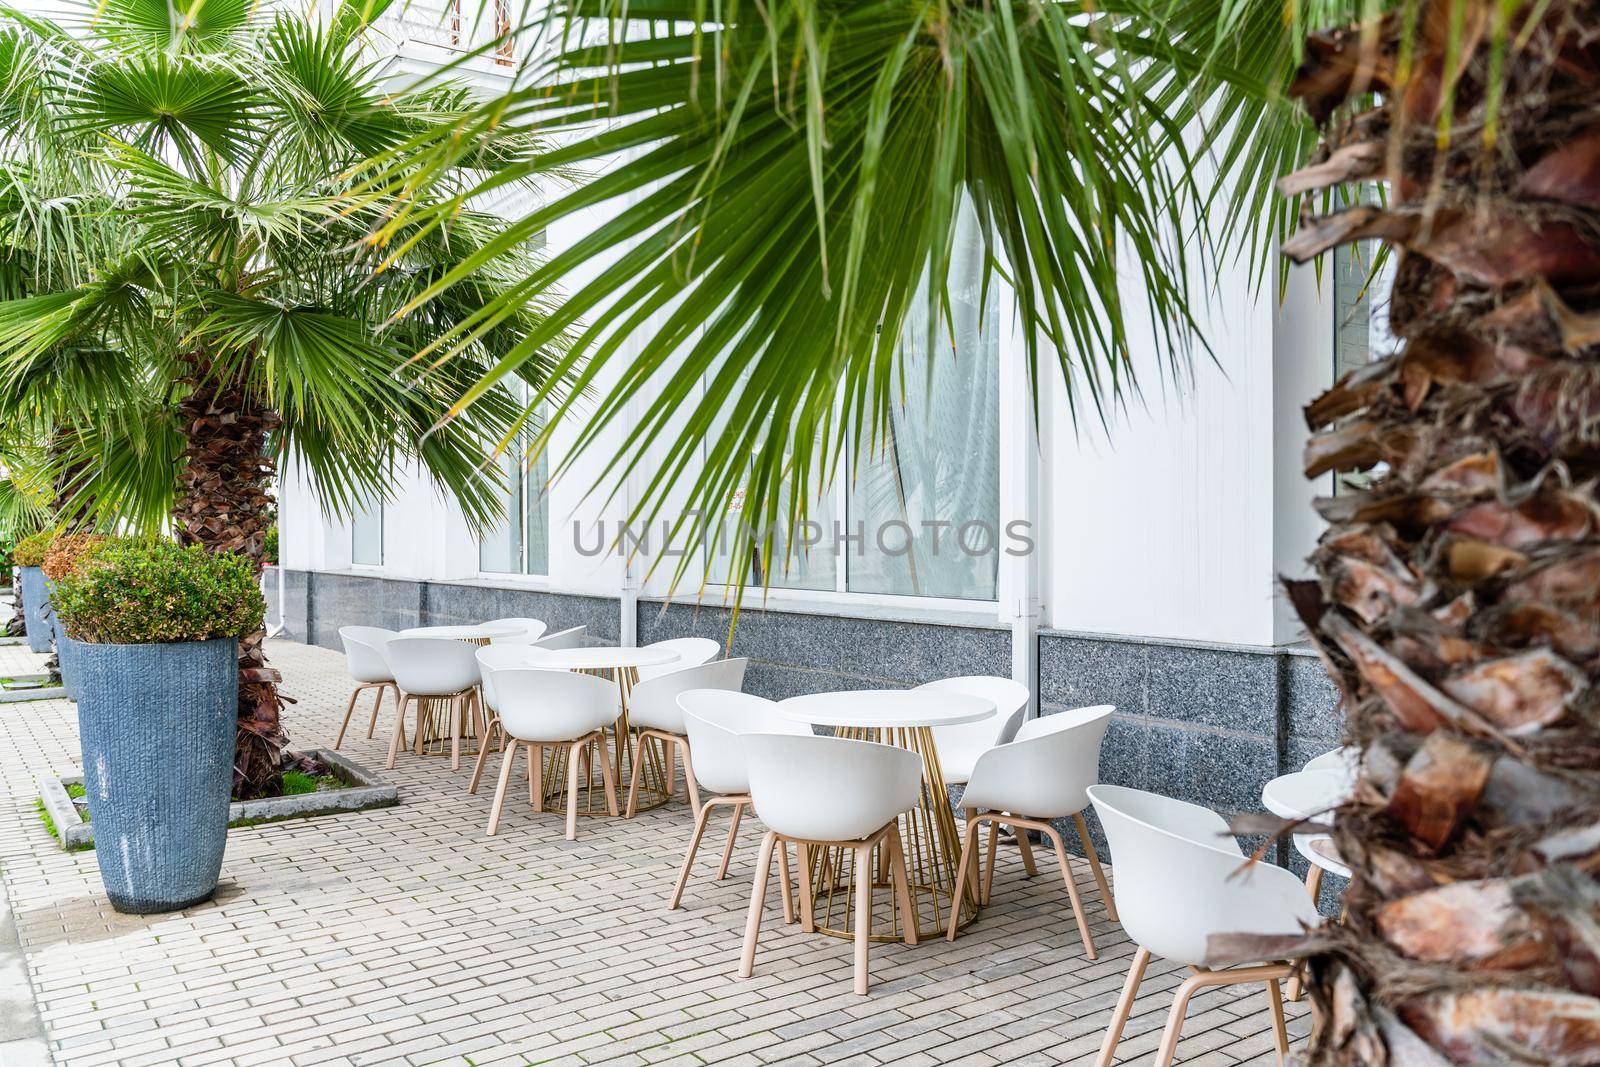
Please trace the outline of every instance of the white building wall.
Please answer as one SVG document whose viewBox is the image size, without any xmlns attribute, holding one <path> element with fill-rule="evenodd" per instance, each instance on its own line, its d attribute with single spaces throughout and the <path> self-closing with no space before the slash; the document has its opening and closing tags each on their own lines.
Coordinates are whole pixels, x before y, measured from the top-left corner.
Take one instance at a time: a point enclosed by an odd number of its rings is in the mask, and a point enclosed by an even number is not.
<svg viewBox="0 0 1600 1067">
<path fill-rule="evenodd" d="M 1298 629 L 1276 588 L 1277 573 L 1299 573 L 1321 525 L 1308 504 L 1315 490 L 1298 472 L 1305 432 L 1299 408 L 1332 379 L 1332 303 L 1310 269 L 1294 272 L 1279 301 L 1251 293 L 1248 263 L 1226 265 L 1195 301 L 1215 358 L 1195 352 L 1192 380 L 1175 384 L 1158 365 L 1136 272 L 1130 270 L 1127 296 L 1133 352 L 1143 390 L 1100 426 L 1091 406 L 1070 416 L 1060 370 L 1046 357 L 1038 441 L 1020 429 L 1029 409 L 1020 337 L 1003 346 L 1001 526 L 1015 518 L 1034 519 L 1037 557 L 1027 562 L 1002 557 L 997 603 L 927 602 L 938 611 L 1015 625 L 1020 618 L 1071 631 L 1267 646 L 1299 639 Z M 474 581 L 620 598 L 626 588 L 664 596 L 677 561 L 641 558 L 632 569 L 613 550 L 594 557 L 577 548 L 595 544 L 595 523 L 613 536 L 640 492 L 640 477 L 614 496 L 596 481 L 625 432 L 618 422 L 550 488 L 550 575 L 480 574 L 476 541 L 457 508 L 412 472 L 404 475 L 386 515 L 384 573 L 411 579 Z M 290 475 L 282 484 L 282 557 L 287 568 L 344 570 L 351 566 L 349 522 L 323 517 L 304 482 Z M 923 606 L 914 598 L 775 590 L 765 599 L 752 590 L 746 602 L 868 614 L 903 614 Z M 550 249 L 565 247 L 612 205 L 561 222 L 546 237 Z M 569 423 L 556 431 L 550 466 L 568 455 L 578 425 Z M 698 557 L 675 594 L 686 601 L 701 595 Z M 642 471 L 653 471 L 663 445 L 648 450 Z M 721 590 L 706 590 L 704 602 L 722 603 Z M 634 616 L 624 605 L 625 635 Z"/>
<path fill-rule="evenodd" d="M 1299 454 L 1305 435 L 1299 409 L 1331 376 L 1332 317 L 1310 271 L 1293 276 L 1282 304 L 1252 296 L 1242 267 L 1224 276 L 1205 321 L 1217 361 L 1196 354 L 1193 382 L 1181 391 L 1158 374 L 1148 336 L 1136 350 L 1145 391 L 1102 429 L 1086 409 L 1072 422 L 1058 368 L 1046 366 L 1039 457 L 1038 565 L 1043 576 L 1043 625 L 1074 631 L 1257 645 L 1295 641 L 1299 633 L 1275 587 L 1278 572 L 1297 573 L 1319 530 L 1308 502 L 1315 488 L 1299 475 Z M 609 444 L 584 454 L 551 488 L 550 576 L 479 575 L 476 544 L 457 508 L 412 472 L 404 476 L 385 518 L 385 573 L 412 579 L 506 581 L 554 591 L 619 596 L 626 561 L 609 550 L 598 558 L 578 551 L 572 523 L 582 526 L 582 544 L 593 546 L 597 521 L 612 536 L 630 507 L 627 493 L 612 498 L 595 483 L 623 431 L 620 423 L 606 431 Z M 349 568 L 350 525 L 322 518 L 303 481 L 290 477 L 283 486 L 283 555 L 289 568 Z M 1010 434 L 1003 446 L 1002 522 L 1026 515 L 1024 438 Z M 795 603 L 880 611 L 889 598 L 775 591 L 767 606 Z M 1003 565 L 1000 598 L 989 617 L 1010 622 L 1027 593 L 1025 569 Z M 1010 425 L 1027 414 L 1019 344 L 1014 344 L 1002 391 Z M 552 460 L 568 454 L 576 425 L 557 429 Z M 644 588 L 664 594 L 673 561 L 666 560 Z M 697 567 L 678 591 L 687 600 L 697 595 Z M 902 609 L 909 598 L 891 598 Z"/>
<path fill-rule="evenodd" d="M 1136 327 L 1132 354 L 1143 391 L 1101 425 L 1083 398 L 1074 423 L 1059 372 L 1052 378 L 1044 411 L 1044 540 L 1048 547 L 1047 615 L 1052 626 L 1069 630 L 1248 644 L 1271 644 L 1296 638 L 1279 623 L 1275 571 L 1304 556 L 1315 536 L 1314 523 L 1277 519 L 1279 497 L 1298 515 L 1310 515 L 1307 497 L 1291 474 L 1299 453 L 1294 421 L 1309 389 L 1331 377 L 1331 318 L 1323 331 L 1316 290 L 1294 285 L 1280 310 L 1268 295 L 1252 296 L 1246 264 L 1224 270 L 1201 321 L 1215 358 L 1195 353 L 1192 382 L 1182 388 L 1163 378 L 1148 325 Z"/>
</svg>

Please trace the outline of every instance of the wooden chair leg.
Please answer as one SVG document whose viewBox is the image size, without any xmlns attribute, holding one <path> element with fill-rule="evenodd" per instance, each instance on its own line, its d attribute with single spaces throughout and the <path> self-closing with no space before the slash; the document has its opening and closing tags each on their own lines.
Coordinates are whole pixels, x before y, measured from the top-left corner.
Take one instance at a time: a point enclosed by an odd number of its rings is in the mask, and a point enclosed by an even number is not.
<svg viewBox="0 0 1600 1067">
<path fill-rule="evenodd" d="M 404 717 L 412 698 L 408 695 L 402 697 L 397 713 L 397 717 L 385 766 L 388 769 L 393 769 L 396 763 L 397 753 L 402 740 Z M 420 721 L 418 728 L 420 733 Z"/>
<path fill-rule="evenodd" d="M 1111 1067 L 1119 1040 L 1136 998 L 1138 989 L 1150 959 L 1150 952 L 1140 945 L 1130 966 L 1122 992 L 1115 1007 L 1094 1067 Z"/>
<path fill-rule="evenodd" d="M 631 819 L 635 817 L 637 809 L 637 799 L 642 767 L 644 762 L 643 755 L 644 747 L 648 739 L 648 733 L 640 735 L 635 755 L 631 761 L 626 812 L 626 818 Z"/>
<path fill-rule="evenodd" d="M 788 842 L 780 841 L 778 846 L 780 881 L 780 893 L 786 925 L 797 922 L 797 916 L 794 905 L 792 881 L 792 873 L 790 868 Z"/>
<path fill-rule="evenodd" d="M 1286 995 L 1291 1004 L 1299 1001 L 1303 992 L 1304 961 L 1296 961 L 1293 972 L 1288 980 Z M 1311 863 L 1307 874 L 1306 886 L 1314 905 L 1319 901 L 1321 885 L 1324 873 L 1323 868 Z"/>
<path fill-rule="evenodd" d="M 531 810 L 536 813 L 542 812 L 543 795 L 543 774 L 544 746 L 535 744 L 528 744 L 528 755 L 527 773 L 529 784 L 529 799 Z M 504 731 L 496 720 L 493 725 L 502 735 L 501 742 L 504 746 Z"/>
<path fill-rule="evenodd" d="M 855 890 L 854 971 L 853 992 L 858 995 L 866 995 L 868 991 L 868 954 L 872 924 L 872 895 L 871 844 L 864 844 L 855 847 Z"/>
<path fill-rule="evenodd" d="M 773 853 L 777 837 L 776 832 L 768 831 L 763 838 L 751 899 L 739 974 L 742 979 L 752 977 L 755 955 Z"/>
<path fill-rule="evenodd" d="M 796 842 L 800 915 L 803 933 L 811 933 L 815 931 L 815 906 L 812 883 L 810 846 L 803 842 Z"/>
<path fill-rule="evenodd" d="M 1186 979 L 1177 989 L 1154 1061 L 1155 1067 L 1170 1067 L 1180 1037 L 1188 1002 L 1196 991 L 1217 983 L 1205 980 L 1209 977 L 1208 972 L 1201 972 Z"/>
<path fill-rule="evenodd" d="M 566 822 L 566 840 L 571 841 L 576 840 L 578 782 L 581 762 L 579 750 L 586 748 L 586 742 L 577 742 L 567 746 L 569 755 L 568 764 L 567 813 Z"/>
<path fill-rule="evenodd" d="M 950 942 L 955 940 L 960 912 L 960 903 L 968 881 L 969 873 L 976 877 L 976 857 L 975 846 L 981 827 L 982 816 L 978 814 L 968 814 L 966 832 L 957 866 L 957 878 L 952 896 L 951 913 L 946 937 Z"/>
<path fill-rule="evenodd" d="M 599 760 L 606 798 L 608 814 L 614 817 L 619 814 L 619 809 L 615 771 L 610 756 L 609 747 L 603 730 L 596 733 L 593 742 Z"/>
<path fill-rule="evenodd" d="M 673 745 L 666 737 L 658 733 L 654 735 L 658 741 L 666 778 L 665 785 L 666 796 L 670 800 L 676 789 L 676 763 L 674 758 Z"/>
<path fill-rule="evenodd" d="M 390 687 L 387 683 L 378 685 L 376 696 L 370 717 L 367 738 L 372 739 L 374 734 L 384 696 Z"/>
<path fill-rule="evenodd" d="M 493 730 L 500 730 L 497 720 L 484 735 L 469 784 L 468 795 L 475 795 L 480 783 L 490 751 L 489 738 Z"/>
<path fill-rule="evenodd" d="M 358 697 L 366 686 L 357 686 L 350 694 L 345 713 L 333 748 L 336 750 L 340 748 Z"/>
<path fill-rule="evenodd" d="M 1025 829 L 1017 828 L 1015 834 L 1026 875 L 1031 878 L 1038 874 L 1030 839 Z"/>
<path fill-rule="evenodd" d="M 1113 896 L 1089 834 L 1085 820 L 1080 812 L 1073 816 L 1074 824 L 1084 850 L 1085 856 L 1090 866 L 1107 911 L 1108 918 L 1115 922 L 1120 921 L 1115 905 Z"/>
<path fill-rule="evenodd" d="M 1265 982 L 1274 1031 L 1274 1035 L 1279 1067 L 1283 1067 L 1289 1052 L 1289 1041 L 1278 979 L 1272 979 Z"/>
<path fill-rule="evenodd" d="M 980 900 L 983 905 L 988 906 L 993 885 L 999 822 L 991 819 L 988 827 L 987 850 L 984 877 L 980 887 Z"/>
<path fill-rule="evenodd" d="M 916 945 L 919 941 L 918 927 L 919 918 L 911 891 L 903 842 L 897 823 L 892 825 L 886 843 L 890 851 L 890 872 L 899 912 L 902 917 L 903 929 L 902 938 L 905 944 Z M 959 907 L 952 905 L 952 915 L 959 915 Z M 960 897 L 952 897 L 953 902 Z"/>
<path fill-rule="evenodd" d="M 737 833 L 744 808 L 746 802 L 740 802 L 734 807 L 727 838 L 724 848 L 716 880 L 725 880 L 734 846 Z"/>
<path fill-rule="evenodd" d="M 500 818 L 508 787 L 516 750 L 516 742 L 514 741 L 508 745 L 498 779 L 497 787 L 487 825 L 487 836 L 496 836 Z"/>
<path fill-rule="evenodd" d="M 678 908 L 691 871 L 692 865 L 706 828 L 711 810 L 713 806 L 709 804 L 697 810 L 694 829 L 676 882 L 668 904 L 668 910 L 673 910 Z"/>
<path fill-rule="evenodd" d="M 675 744 L 683 764 L 686 791 L 691 807 L 695 810 L 699 809 L 701 802 L 700 796 L 692 765 L 690 748 L 686 738 L 678 738 Z"/>
<path fill-rule="evenodd" d="M 1059 834 L 1047 824 L 1040 824 L 1054 846 L 1063 878 L 1073 909 L 1075 921 L 1085 946 L 1088 960 L 1096 960 L 1098 956 L 1086 918 L 1079 892 L 1072 874 L 1067 854 Z"/>
</svg>

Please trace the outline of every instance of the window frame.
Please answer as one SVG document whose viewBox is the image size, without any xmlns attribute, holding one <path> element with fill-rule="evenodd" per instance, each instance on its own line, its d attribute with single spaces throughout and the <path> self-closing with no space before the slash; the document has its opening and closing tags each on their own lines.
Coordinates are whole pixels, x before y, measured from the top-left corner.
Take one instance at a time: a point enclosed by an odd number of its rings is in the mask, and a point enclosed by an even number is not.
<svg viewBox="0 0 1600 1067">
<path fill-rule="evenodd" d="M 545 498 L 545 571 L 533 572 L 527 570 L 501 571 L 486 570 L 483 566 L 483 537 L 475 537 L 476 559 L 475 576 L 483 580 L 508 582 L 523 586 L 545 589 L 551 588 L 550 565 L 553 545 L 551 517 L 549 513 L 549 493 L 539 494 Z M 514 521 L 522 526 L 519 542 L 522 567 L 527 567 L 529 541 L 526 525 L 531 476 L 533 472 L 520 457 L 517 461 L 518 476 L 521 484 L 518 496 L 519 504 L 514 518 L 508 517 L 508 521 Z M 517 386 L 521 401 L 527 399 L 526 386 L 519 382 Z M 548 448 L 544 454 L 548 471 Z"/>
</svg>

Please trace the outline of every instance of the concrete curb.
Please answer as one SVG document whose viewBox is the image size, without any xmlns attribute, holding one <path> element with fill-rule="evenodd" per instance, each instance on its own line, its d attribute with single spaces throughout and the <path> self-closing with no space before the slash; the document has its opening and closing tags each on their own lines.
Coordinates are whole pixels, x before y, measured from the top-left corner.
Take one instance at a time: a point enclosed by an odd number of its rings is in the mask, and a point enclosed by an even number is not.
<svg viewBox="0 0 1600 1067">
<path fill-rule="evenodd" d="M 22 702 L 49 699 L 65 699 L 67 695 L 66 689 L 62 685 L 46 687 L 9 690 L 0 687 L 0 703 Z M 9 675 L 14 681 L 42 681 L 48 679 L 49 675 L 45 673 Z M 23 639 L 14 639 L 19 643 Z"/>
<path fill-rule="evenodd" d="M 315 748 L 295 754 L 314 756 L 335 769 L 351 785 L 344 789 L 231 803 L 229 816 L 230 828 L 244 822 L 249 824 L 389 807 L 398 805 L 398 787 L 379 779 L 360 765 L 329 749 Z M 67 785 L 82 784 L 81 774 L 39 778 L 40 796 L 58 831 L 58 841 L 65 850 L 93 847 L 93 825 L 82 821 L 66 789 Z"/>
</svg>

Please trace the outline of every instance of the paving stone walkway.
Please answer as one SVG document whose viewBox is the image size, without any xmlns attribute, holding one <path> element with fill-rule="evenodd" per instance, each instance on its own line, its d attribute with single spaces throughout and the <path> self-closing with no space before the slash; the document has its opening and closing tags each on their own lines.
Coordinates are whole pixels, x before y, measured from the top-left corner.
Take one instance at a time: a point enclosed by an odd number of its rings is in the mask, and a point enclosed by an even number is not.
<svg viewBox="0 0 1600 1067">
<path fill-rule="evenodd" d="M 496 838 L 483 834 L 491 790 L 467 796 L 468 767 L 452 773 L 448 759 L 403 756 L 391 778 L 401 786 L 401 806 L 380 811 L 253 826 L 231 832 L 220 889 L 213 903 L 168 916 L 116 915 L 105 900 L 92 853 L 65 854 L 48 835 L 35 809 L 36 776 L 80 767 L 73 705 L 62 700 L 0 704 L 0 863 L 26 973 L 54 1062 L 59 1065 L 346 1064 L 862 1064 L 1089 1064 L 1134 951 L 1124 932 L 1106 917 L 1085 866 L 1078 869 L 1101 959 L 1087 961 L 1058 881 L 1025 878 L 1016 851 L 1002 851 L 992 905 L 954 942 L 872 946 L 872 995 L 852 995 L 850 944 L 784 925 L 773 894 L 752 981 L 735 977 L 759 830 L 747 822 L 727 881 L 713 881 L 715 848 L 707 849 L 680 911 L 664 906 L 692 822 L 683 800 L 631 819 L 582 819 L 577 842 L 565 842 L 560 818 L 510 802 Z M 1192 1003 L 1178 1062 L 1193 1066 L 1275 1062 L 1264 992 L 1250 988 L 1207 992 Z M 286 677 L 288 731 L 297 746 L 331 745 L 349 689 L 341 655 L 277 640 L 269 653 Z M 1123 1040 L 1120 1062 L 1149 1061 L 1182 969 L 1154 962 Z M 386 707 L 376 739 L 353 726 L 343 751 L 370 768 L 382 768 L 392 708 Z M 43 657 L 0 646 L 0 675 L 35 669 Z M 25 996 L 21 967 L 0 968 L 0 1005 Z M 1298 1047 L 1310 1024 L 1304 1004 L 1288 1006 Z"/>
</svg>

